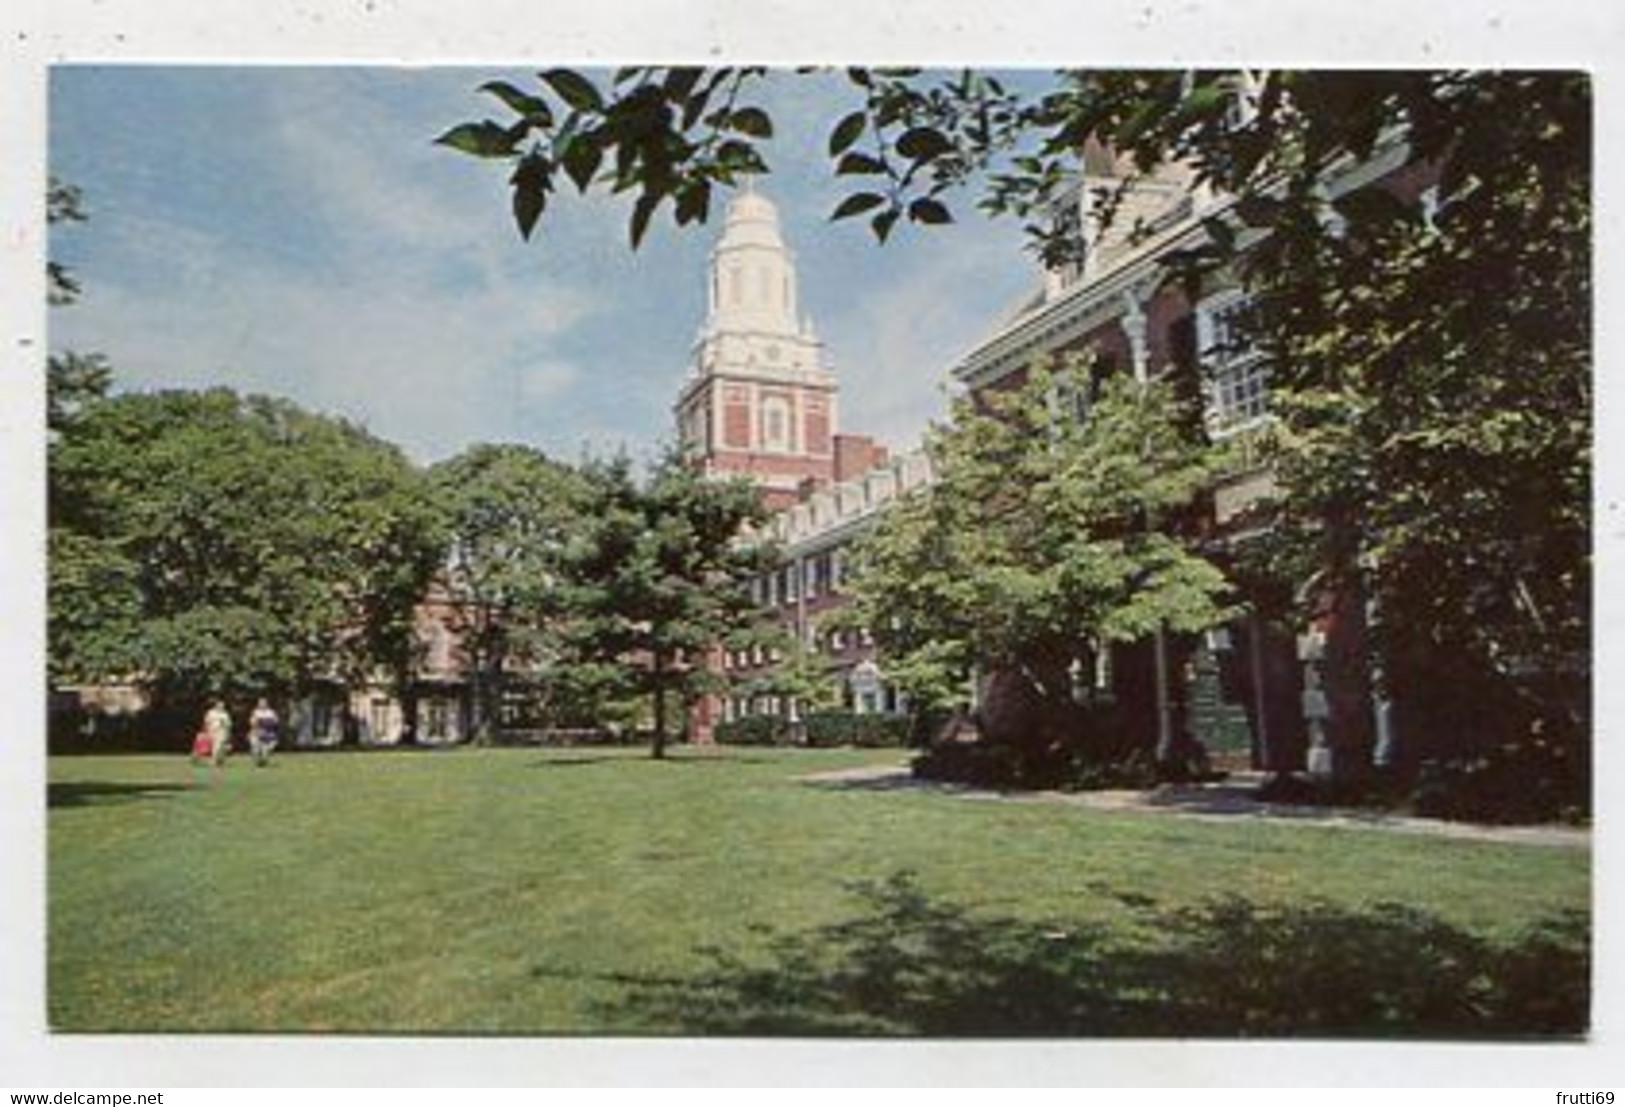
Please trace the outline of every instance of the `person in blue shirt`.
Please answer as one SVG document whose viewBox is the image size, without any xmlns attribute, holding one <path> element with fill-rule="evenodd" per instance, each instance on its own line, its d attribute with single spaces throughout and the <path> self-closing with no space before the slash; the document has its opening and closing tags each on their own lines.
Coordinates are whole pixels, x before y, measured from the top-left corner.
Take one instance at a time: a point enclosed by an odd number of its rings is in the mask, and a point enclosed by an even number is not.
<svg viewBox="0 0 1625 1107">
<path fill-rule="evenodd" d="M 269 705 L 266 699 L 260 698 L 257 703 L 250 717 L 249 733 L 251 750 L 256 766 L 262 767 L 267 764 L 278 740 L 279 719 L 276 713 Z"/>
</svg>

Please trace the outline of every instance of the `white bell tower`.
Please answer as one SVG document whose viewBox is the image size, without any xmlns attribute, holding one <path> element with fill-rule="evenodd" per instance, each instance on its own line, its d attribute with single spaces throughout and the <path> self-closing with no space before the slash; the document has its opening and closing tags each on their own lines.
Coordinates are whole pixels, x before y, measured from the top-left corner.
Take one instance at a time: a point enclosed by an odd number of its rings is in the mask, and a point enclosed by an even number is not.
<svg viewBox="0 0 1625 1107">
<path fill-rule="evenodd" d="M 797 282 L 793 256 L 781 236 L 777 208 L 748 184 L 728 206 L 720 239 L 711 254 L 708 276 L 708 314 L 692 351 L 690 373 L 676 404 L 680 441 L 691 458 L 709 473 L 747 473 L 762 486 L 771 506 L 788 504 L 805 482 L 828 483 L 834 472 L 834 437 L 837 427 L 837 383 L 810 322 L 799 317 Z"/>
</svg>

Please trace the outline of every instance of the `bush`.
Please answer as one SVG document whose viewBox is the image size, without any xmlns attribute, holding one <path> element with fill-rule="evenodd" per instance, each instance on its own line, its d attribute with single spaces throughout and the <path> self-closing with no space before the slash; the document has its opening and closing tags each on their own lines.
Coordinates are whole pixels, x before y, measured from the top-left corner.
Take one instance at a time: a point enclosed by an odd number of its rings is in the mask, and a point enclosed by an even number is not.
<svg viewBox="0 0 1625 1107">
<path fill-rule="evenodd" d="M 1163 779 L 1151 756 L 1139 752 L 1109 758 L 1074 747 L 1065 747 L 1041 753 L 980 739 L 970 742 L 942 743 L 927 750 L 913 761 L 913 775 L 922 779 L 1001 789 L 1078 791 L 1114 789 L 1148 789 Z"/>
<path fill-rule="evenodd" d="M 789 744 L 791 737 L 788 720 L 782 716 L 772 715 L 755 715 L 718 723 L 714 730 L 714 738 L 720 744 L 746 746 L 772 746 Z"/>
<path fill-rule="evenodd" d="M 906 715 L 860 714 L 844 711 L 808 713 L 804 720 L 807 746 L 815 747 L 853 746 L 867 748 L 899 748 L 908 746 L 912 731 L 911 721 Z"/>
<path fill-rule="evenodd" d="M 1591 803 L 1589 766 L 1585 750 L 1575 751 L 1560 745 L 1541 746 L 1533 742 L 1496 750 L 1482 757 L 1428 763 L 1419 773 L 1414 794 L 1414 810 L 1418 815 L 1484 823 L 1519 823 L 1562 822 L 1581 825 L 1589 821 Z"/>
<path fill-rule="evenodd" d="M 1208 779 L 1212 775 L 1201 766 L 1201 746 L 1191 742 L 1186 759 L 1175 765 L 1158 765 L 1142 740 L 1111 703 L 1072 706 L 1063 720 L 1051 718 L 1051 730 L 1029 729 L 1006 741 L 989 737 L 977 719 L 967 735 L 948 736 L 945 731 L 914 761 L 913 775 L 925 779 L 1003 789 L 1090 790 L 1151 787 L 1171 779 Z"/>
</svg>

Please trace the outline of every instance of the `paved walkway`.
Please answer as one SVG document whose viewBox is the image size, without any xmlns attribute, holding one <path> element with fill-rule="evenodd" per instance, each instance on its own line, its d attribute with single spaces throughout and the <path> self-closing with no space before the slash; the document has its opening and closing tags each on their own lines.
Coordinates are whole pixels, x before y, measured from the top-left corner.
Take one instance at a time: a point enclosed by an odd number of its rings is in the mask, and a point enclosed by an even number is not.
<svg viewBox="0 0 1625 1107">
<path fill-rule="evenodd" d="M 1068 804 L 1102 811 L 1159 813 L 1184 818 L 1214 821 L 1249 819 L 1301 823 L 1342 828 L 1426 835 L 1462 840 L 1581 849 L 1591 848 L 1591 832 L 1587 829 L 1556 826 L 1492 826 L 1399 815 L 1356 808 L 1262 802 L 1253 795 L 1262 778 L 1258 773 L 1239 773 L 1221 782 L 1189 785 L 1165 785 L 1148 791 L 1130 790 L 1010 792 L 916 779 L 906 765 L 870 766 L 811 774 L 797 778 L 810 785 L 875 791 L 928 790 L 980 801 Z"/>
</svg>

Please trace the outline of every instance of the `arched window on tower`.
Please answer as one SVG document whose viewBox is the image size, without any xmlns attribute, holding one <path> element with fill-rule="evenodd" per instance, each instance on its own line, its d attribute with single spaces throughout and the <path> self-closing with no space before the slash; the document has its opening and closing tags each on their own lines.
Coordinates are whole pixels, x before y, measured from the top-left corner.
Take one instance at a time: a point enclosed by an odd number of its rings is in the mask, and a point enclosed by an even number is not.
<svg viewBox="0 0 1625 1107">
<path fill-rule="evenodd" d="M 761 409 L 761 432 L 762 448 L 767 451 L 785 453 L 791 451 L 790 418 L 790 408 L 786 400 L 780 397 L 771 397 L 763 401 Z"/>
</svg>

